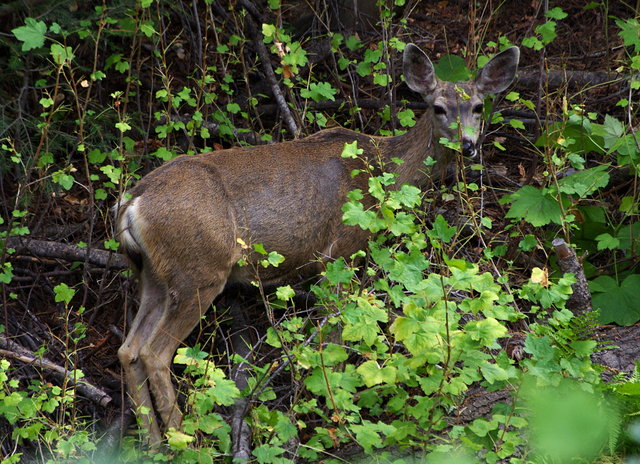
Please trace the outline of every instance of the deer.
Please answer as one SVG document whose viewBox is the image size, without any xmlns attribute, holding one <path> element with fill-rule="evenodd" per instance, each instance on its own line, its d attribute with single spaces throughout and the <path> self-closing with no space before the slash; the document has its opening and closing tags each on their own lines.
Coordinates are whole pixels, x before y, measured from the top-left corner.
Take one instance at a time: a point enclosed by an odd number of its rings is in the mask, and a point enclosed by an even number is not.
<svg viewBox="0 0 640 464">
<path fill-rule="evenodd" d="M 116 205 L 116 236 L 139 281 L 139 309 L 118 352 L 130 398 L 138 414 L 140 426 L 147 430 L 148 443 L 161 443 L 163 431 L 180 428 L 182 417 L 171 375 L 171 362 L 176 351 L 227 284 L 248 282 L 255 278 L 248 266 L 239 266 L 240 259 L 259 260 L 257 253 L 248 253 L 241 244 L 258 243 L 283 255 L 285 259 L 279 266 L 261 269 L 260 279 L 266 284 L 320 274 L 326 261 L 349 256 L 366 247 L 370 233 L 357 227 L 343 224 L 341 209 L 350 191 L 357 189 L 367 192 L 367 173 L 351 174 L 365 162 L 402 160 L 394 167 L 397 187 L 407 183 L 423 188 L 427 185 L 428 174 L 425 160 L 429 157 L 445 167 L 452 159 L 451 151 L 439 142 L 441 138 L 459 142 L 462 154 L 471 158 L 477 154 L 485 96 L 504 91 L 514 80 L 519 60 L 519 48 L 512 46 L 495 55 L 478 73 L 473 81 L 454 83 L 439 80 L 429 57 L 416 44 L 406 44 L 403 55 L 403 74 L 408 87 L 423 97 L 429 107 L 410 130 L 399 136 L 372 136 L 339 127 L 326 129 L 307 137 L 274 144 L 224 149 L 191 156 L 179 156 L 145 175 Z M 362 151 L 361 160 L 341 157 L 345 144 L 355 142 Z"/>
</svg>

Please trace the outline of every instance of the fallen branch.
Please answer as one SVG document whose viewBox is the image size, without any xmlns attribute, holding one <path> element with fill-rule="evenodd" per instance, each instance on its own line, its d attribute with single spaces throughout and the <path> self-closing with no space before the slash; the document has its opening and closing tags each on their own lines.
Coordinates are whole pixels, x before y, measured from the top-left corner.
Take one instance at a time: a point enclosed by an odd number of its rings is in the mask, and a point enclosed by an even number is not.
<svg viewBox="0 0 640 464">
<path fill-rule="evenodd" d="M 44 358 L 37 356 L 32 352 L 3 336 L 0 336 L 0 356 L 6 358 L 14 359 L 23 363 L 51 371 L 53 375 L 61 381 L 66 380 L 68 384 L 75 386 L 76 390 L 83 396 L 97 404 L 104 407 L 112 401 L 112 398 L 105 392 L 83 380 L 76 379 L 72 371 L 66 369 Z"/>
<path fill-rule="evenodd" d="M 67 261 L 80 261 L 105 268 L 112 269 L 124 269 L 128 267 L 128 262 L 124 255 L 104 250 L 91 249 L 87 254 L 87 249 L 72 245 L 59 242 L 47 241 L 14 237 L 9 237 L 5 243 L 6 248 L 15 248 L 18 254 L 26 252 L 32 256 L 42 258 L 63 259 Z"/>
<path fill-rule="evenodd" d="M 595 86 L 605 84 L 612 84 L 629 78 L 614 73 L 586 71 L 553 70 L 541 76 L 539 72 L 521 73 L 515 81 L 515 85 L 519 87 L 532 87 L 537 86 L 542 76 L 542 82 L 550 88 L 558 88 L 565 85 L 572 87 L 578 87 Z"/>
</svg>

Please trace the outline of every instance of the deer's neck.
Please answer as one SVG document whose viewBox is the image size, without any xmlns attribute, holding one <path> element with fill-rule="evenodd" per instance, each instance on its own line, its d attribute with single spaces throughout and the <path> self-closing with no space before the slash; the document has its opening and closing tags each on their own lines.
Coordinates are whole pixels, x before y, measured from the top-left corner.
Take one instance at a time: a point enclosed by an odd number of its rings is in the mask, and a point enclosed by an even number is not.
<svg viewBox="0 0 640 464">
<path fill-rule="evenodd" d="M 441 166 L 446 163 L 446 149 L 439 143 L 438 136 L 434 128 L 432 110 L 427 110 L 423 116 L 417 121 L 415 126 L 404 134 L 399 136 L 387 138 L 384 152 L 388 159 L 398 158 L 404 161 L 401 165 L 392 167 L 398 175 L 397 185 L 408 183 L 418 186 L 425 186 L 428 182 L 427 173 L 429 169 L 423 162 L 430 156 Z"/>
</svg>

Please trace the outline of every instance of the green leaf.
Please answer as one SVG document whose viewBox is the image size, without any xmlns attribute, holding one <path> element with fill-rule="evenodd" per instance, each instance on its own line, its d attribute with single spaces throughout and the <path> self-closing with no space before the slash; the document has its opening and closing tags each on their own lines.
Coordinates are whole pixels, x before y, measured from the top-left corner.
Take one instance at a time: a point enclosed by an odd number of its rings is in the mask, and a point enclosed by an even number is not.
<svg viewBox="0 0 640 464">
<path fill-rule="evenodd" d="M 52 174 L 52 180 L 62 186 L 66 190 L 70 190 L 74 183 L 74 177 L 61 170 Z"/>
<path fill-rule="evenodd" d="M 95 164 L 101 164 L 106 159 L 107 155 L 107 153 L 100 150 L 96 148 L 90 151 L 87 156 L 90 163 Z"/>
<path fill-rule="evenodd" d="M 189 444 L 195 441 L 195 437 L 176 430 L 170 430 L 166 432 L 169 445 L 172 449 L 177 450 L 186 450 Z"/>
<path fill-rule="evenodd" d="M 415 113 L 410 109 L 406 109 L 399 112 L 398 111 L 397 116 L 400 123 L 404 127 L 412 127 L 416 124 Z"/>
<path fill-rule="evenodd" d="M 131 129 L 131 127 L 127 122 L 121 121 L 123 122 L 119 122 L 115 123 L 115 127 L 121 131 L 121 132 L 125 132 Z"/>
<path fill-rule="evenodd" d="M 593 308 L 600 311 L 599 319 L 604 324 L 614 323 L 622 325 L 632 325 L 640 320 L 640 298 L 638 298 L 638 289 L 640 289 L 640 274 L 631 274 L 625 278 L 619 287 L 615 279 L 609 276 L 601 276 L 593 280 L 589 285 L 591 290 L 594 294 L 592 300 Z"/>
<path fill-rule="evenodd" d="M 535 30 L 542 38 L 542 42 L 546 45 L 550 43 L 557 37 L 556 28 L 557 23 L 553 21 L 549 21 L 536 27 Z"/>
<path fill-rule="evenodd" d="M 322 359 L 326 366 L 334 366 L 347 360 L 348 356 L 347 352 L 345 348 L 339 345 L 333 343 L 329 343 L 322 351 Z"/>
<path fill-rule="evenodd" d="M 50 54 L 56 64 L 61 65 L 67 64 L 72 61 L 75 56 L 73 53 L 72 48 L 67 46 L 63 46 L 59 44 L 55 43 L 50 46 Z"/>
<path fill-rule="evenodd" d="M 471 71 L 468 69 L 464 60 L 461 56 L 457 55 L 446 54 L 442 56 L 440 60 L 434 66 L 437 75 L 440 79 L 451 82 L 460 82 L 469 80 L 472 75 Z"/>
<path fill-rule="evenodd" d="M 267 252 L 263 244 L 259 243 L 254 243 L 253 246 L 254 251 L 264 256 L 268 255 L 267 254 Z"/>
<path fill-rule="evenodd" d="M 602 126 L 593 124 L 594 133 L 603 137 L 604 145 L 607 149 L 613 147 L 624 134 L 625 130 L 624 124 L 616 118 L 608 114 L 605 117 L 604 123 Z"/>
<path fill-rule="evenodd" d="M 457 231 L 456 227 L 450 226 L 441 214 L 438 214 L 433 224 L 433 228 L 428 232 L 429 237 L 440 240 L 445 243 L 449 243 Z"/>
<path fill-rule="evenodd" d="M 326 263 L 326 270 L 324 274 L 325 277 L 331 285 L 348 284 L 354 276 L 354 270 L 348 267 L 344 258 L 340 257 L 334 261 Z"/>
<path fill-rule="evenodd" d="M 377 217 L 376 212 L 369 210 L 364 210 L 362 203 L 358 202 L 349 201 L 342 206 L 343 215 L 342 218 L 343 222 L 347 225 L 356 225 L 365 230 L 369 230 L 372 232 L 377 232 L 385 227 L 384 221 Z"/>
<path fill-rule="evenodd" d="M 208 393 L 209 393 L 216 404 L 223 406 L 230 406 L 234 404 L 236 399 L 240 397 L 240 391 L 233 380 L 226 378 L 224 372 L 220 369 L 216 368 L 210 373 L 207 381 L 211 388 Z"/>
<path fill-rule="evenodd" d="M 281 300 L 285 301 L 289 301 L 290 300 L 295 296 L 295 292 L 291 286 L 289 285 L 285 285 L 287 286 L 281 286 L 276 289 L 276 297 Z"/>
<path fill-rule="evenodd" d="M 629 214 L 633 214 L 638 212 L 638 204 L 633 196 L 625 196 L 620 201 L 618 210 L 625 213 Z"/>
<path fill-rule="evenodd" d="M 118 251 L 119 243 L 115 238 L 111 238 L 111 239 L 104 241 L 104 246 L 106 250 Z"/>
<path fill-rule="evenodd" d="M 601 165 L 583 171 L 579 171 L 558 180 L 558 183 L 560 191 L 567 194 L 575 194 L 582 198 L 595 192 L 595 191 L 608 185 L 610 176 L 606 170 L 610 167 L 607 165 Z"/>
<path fill-rule="evenodd" d="M 567 17 L 569 15 L 560 7 L 555 7 L 555 8 L 548 10 L 545 14 L 545 16 L 552 19 L 561 20 Z"/>
<path fill-rule="evenodd" d="M 148 38 L 152 37 L 153 35 L 157 35 L 157 33 L 154 28 L 153 22 L 149 20 L 145 21 L 140 24 L 140 31 Z"/>
<path fill-rule="evenodd" d="M 285 260 L 284 256 L 279 253 L 275 251 L 272 251 L 268 253 L 267 260 L 269 264 L 270 265 L 274 267 L 278 267 L 281 263 L 285 261 Z"/>
<path fill-rule="evenodd" d="M 552 346 L 552 342 L 548 336 L 539 337 L 531 333 L 526 337 L 524 351 L 532 355 L 537 361 L 543 361 L 552 360 L 557 352 L 556 348 Z"/>
<path fill-rule="evenodd" d="M 335 96 L 337 92 L 329 83 L 325 82 L 321 82 L 317 83 L 311 83 L 308 89 L 302 89 L 299 94 L 304 98 L 310 98 L 317 102 L 328 100 L 335 101 Z"/>
<path fill-rule="evenodd" d="M 176 157 L 178 155 L 174 152 L 169 150 L 165 147 L 161 146 L 154 152 L 150 155 L 155 156 L 159 158 L 164 161 L 168 161 Z"/>
<path fill-rule="evenodd" d="M 497 429 L 500 424 L 496 421 L 489 421 L 483 418 L 478 418 L 473 421 L 470 425 L 468 425 L 469 429 L 475 434 L 480 437 L 484 437 L 492 431 Z"/>
<path fill-rule="evenodd" d="M 0 269 L 0 283 L 7 284 L 9 284 L 12 280 L 14 275 L 13 272 L 13 268 L 12 263 L 8 262 L 5 262 Z"/>
<path fill-rule="evenodd" d="M 228 103 L 226 107 L 228 112 L 235 114 L 239 113 L 241 110 L 241 106 L 236 103 Z"/>
<path fill-rule="evenodd" d="M 608 233 L 604 233 L 597 236 L 596 235 L 597 247 L 598 250 L 614 250 L 619 248 L 620 244 L 620 240 L 612 236 Z"/>
<path fill-rule="evenodd" d="M 535 227 L 543 226 L 551 223 L 562 224 L 562 213 L 559 205 L 557 201 L 547 193 L 547 189 L 538 189 L 532 186 L 524 186 L 514 193 L 503 198 L 500 203 L 511 202 L 511 206 L 506 216 L 507 218 L 524 219 Z"/>
<path fill-rule="evenodd" d="M 116 167 L 112 165 L 106 165 L 99 167 L 100 171 L 104 173 L 109 179 L 109 180 L 115 184 L 119 183 L 122 172 L 121 168 Z"/>
<path fill-rule="evenodd" d="M 509 122 L 510 125 L 515 129 L 525 130 L 526 129 L 523 122 L 517 119 L 511 119 Z"/>
<path fill-rule="evenodd" d="M 54 292 L 55 296 L 54 298 L 55 302 L 64 302 L 67 306 L 77 291 L 64 283 L 61 283 L 54 287 Z"/>
<path fill-rule="evenodd" d="M 265 444 L 259 446 L 252 451 L 252 453 L 260 464 L 284 464 L 289 461 L 279 457 L 286 451 L 282 448 L 271 444 Z"/>
<path fill-rule="evenodd" d="M 531 234 L 527 234 L 519 243 L 518 245 L 520 249 L 527 252 L 533 250 L 537 245 L 537 240 L 535 236 Z"/>
<path fill-rule="evenodd" d="M 351 35 L 345 40 L 345 44 L 350 51 L 353 51 L 362 46 L 362 42 L 359 40 L 357 36 L 353 35 Z"/>
<path fill-rule="evenodd" d="M 571 341 L 571 346 L 575 351 L 577 356 L 584 358 L 589 357 L 594 351 L 598 343 L 594 340 L 577 340 L 572 342 Z"/>
<path fill-rule="evenodd" d="M 48 108 L 52 106 L 53 106 L 54 102 L 52 98 L 48 97 L 44 97 L 40 99 L 39 102 L 43 107 L 44 108 Z"/>
<path fill-rule="evenodd" d="M 620 249 L 638 254 L 640 251 L 640 222 L 634 222 L 630 224 L 622 227 L 621 227 L 618 232 L 616 236 L 620 241 Z"/>
<path fill-rule="evenodd" d="M 364 150 L 359 148 L 358 149 L 357 140 L 356 140 L 351 143 L 345 143 L 341 156 L 341 157 L 346 158 L 350 158 L 354 159 L 363 154 Z"/>
<path fill-rule="evenodd" d="M 506 327 L 495 319 L 490 317 L 480 320 L 468 322 L 464 327 L 466 332 L 470 335 L 473 340 L 480 342 L 483 346 L 491 347 L 495 342 L 497 338 L 504 337 L 507 333 Z"/>
<path fill-rule="evenodd" d="M 46 24 L 42 21 L 37 21 L 34 19 L 29 17 L 25 19 L 25 25 L 14 29 L 11 31 L 17 39 L 23 42 L 21 47 L 22 51 L 28 51 L 32 49 L 42 47 L 45 41 Z"/>
<path fill-rule="evenodd" d="M 532 36 L 530 37 L 526 37 L 522 39 L 522 45 L 526 47 L 531 48 L 537 51 L 541 50 L 544 46 L 544 44 L 536 37 Z"/>
<path fill-rule="evenodd" d="M 374 423 L 367 420 L 363 420 L 361 425 L 359 424 L 352 424 L 351 429 L 355 434 L 357 442 L 363 447 L 366 453 L 371 453 L 374 448 L 382 448 L 385 442 L 379 434 L 389 435 L 395 432 L 396 428 L 393 426 L 382 422 Z"/>
<path fill-rule="evenodd" d="M 497 364 L 486 362 L 479 367 L 485 380 L 490 384 L 494 384 L 496 382 L 507 380 L 512 376 L 509 370 L 505 369 Z"/>
<path fill-rule="evenodd" d="M 356 370 L 361 375 L 366 386 L 369 387 L 383 383 L 390 384 L 395 384 L 396 378 L 396 368 L 391 366 L 381 368 L 376 361 L 370 360 L 360 365 Z"/>
<path fill-rule="evenodd" d="M 403 206 L 409 208 L 413 208 L 419 205 L 422 199 L 422 191 L 418 188 L 412 185 L 407 184 L 403 184 L 399 190 L 393 190 L 389 192 L 389 202 L 394 209 L 399 209 Z"/>
<path fill-rule="evenodd" d="M 384 87 L 388 85 L 388 84 L 391 79 L 389 75 L 385 73 L 375 73 L 373 76 L 373 80 L 374 84 Z"/>
<path fill-rule="evenodd" d="M 635 53 L 640 52 L 640 24 L 637 19 L 633 18 L 632 19 L 622 20 L 616 20 L 617 26 L 621 28 L 621 30 L 618 35 L 623 38 L 623 42 L 625 46 L 633 46 Z"/>
</svg>

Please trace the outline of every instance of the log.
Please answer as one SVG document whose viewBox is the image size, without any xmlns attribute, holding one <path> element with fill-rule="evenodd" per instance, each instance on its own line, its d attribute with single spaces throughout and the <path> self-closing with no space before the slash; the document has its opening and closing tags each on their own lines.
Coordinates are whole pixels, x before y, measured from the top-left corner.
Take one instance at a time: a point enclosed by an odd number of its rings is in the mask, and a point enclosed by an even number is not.
<svg viewBox="0 0 640 464">
<path fill-rule="evenodd" d="M 58 242 L 15 237 L 9 237 L 5 243 L 6 248 L 15 248 L 17 254 L 28 254 L 32 256 L 40 258 L 61 259 L 72 262 L 79 261 L 103 268 L 118 270 L 128 268 L 129 264 L 125 256 L 121 254 L 105 250 L 93 249 L 89 250 L 73 245 Z"/>
</svg>

